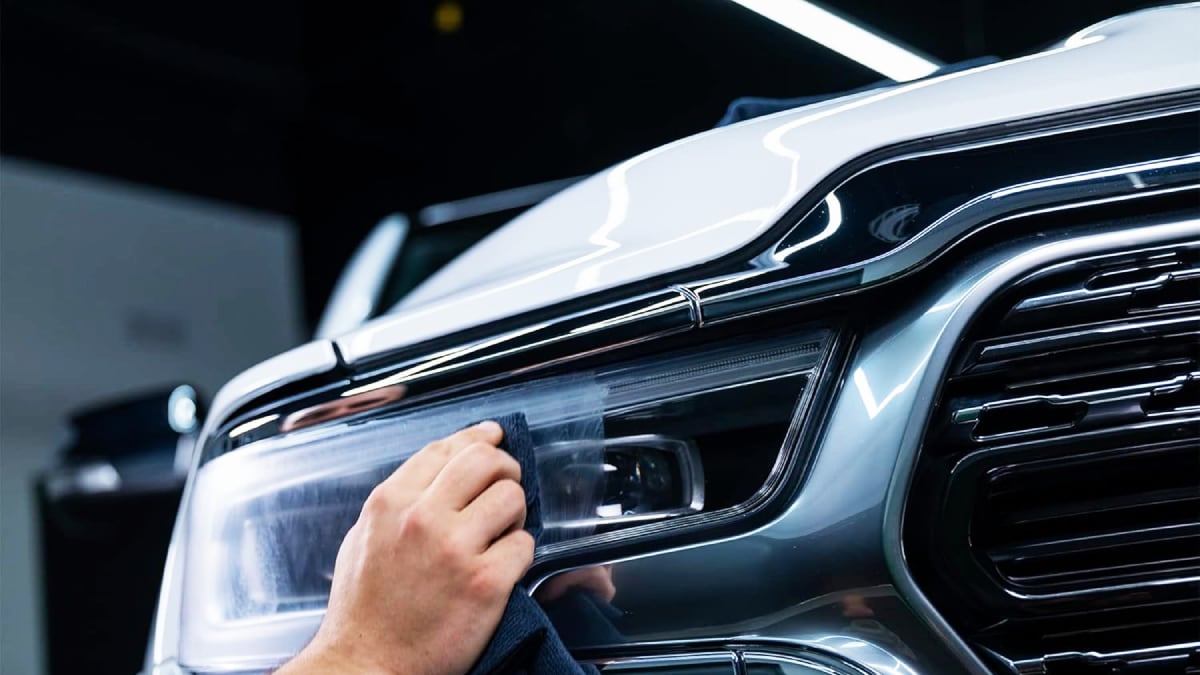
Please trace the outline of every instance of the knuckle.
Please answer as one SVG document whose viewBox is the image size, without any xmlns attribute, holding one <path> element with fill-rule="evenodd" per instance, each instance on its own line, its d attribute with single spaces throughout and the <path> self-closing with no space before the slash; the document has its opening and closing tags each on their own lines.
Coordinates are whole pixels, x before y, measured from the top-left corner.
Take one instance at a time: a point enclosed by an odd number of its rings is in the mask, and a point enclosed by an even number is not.
<svg viewBox="0 0 1200 675">
<path fill-rule="evenodd" d="M 471 427 L 459 431 L 447 438 L 448 444 L 459 449 L 466 449 L 475 444 L 480 443 L 484 443 L 484 436 L 476 427 Z"/>
<path fill-rule="evenodd" d="M 503 577 L 491 566 L 482 565 L 473 570 L 467 582 L 468 593 L 477 598 L 491 598 L 504 591 L 504 584 Z"/>
<path fill-rule="evenodd" d="M 377 521 L 372 522 L 358 522 L 346 536 L 339 551 L 340 557 L 342 549 L 361 551 L 368 555 L 388 549 L 391 534 Z"/>
<path fill-rule="evenodd" d="M 400 528 L 403 536 L 425 538 L 434 528 L 432 517 L 427 508 L 417 504 L 405 510 L 400 520 Z"/>
<path fill-rule="evenodd" d="M 484 435 L 478 427 L 473 426 L 460 430 L 454 434 L 454 438 L 461 440 L 465 445 L 482 439 Z"/>
<path fill-rule="evenodd" d="M 392 500 L 387 490 L 382 486 L 377 486 L 371 492 L 365 501 L 362 513 L 366 518 L 371 519 L 382 517 L 392 509 Z"/>
<path fill-rule="evenodd" d="M 505 475 L 509 476 L 515 481 L 519 481 L 522 475 L 520 463 L 510 454 L 502 450 L 497 449 L 497 451 L 502 457 L 502 470 Z"/>
<path fill-rule="evenodd" d="M 520 467 L 518 461 L 507 452 L 494 446 L 488 445 L 489 453 L 489 469 L 498 477 L 512 478 L 519 480 L 520 476 Z"/>
<path fill-rule="evenodd" d="M 489 444 L 480 442 L 470 444 L 461 452 L 465 470 L 472 476 L 495 475 L 499 470 L 502 452 Z"/>
<path fill-rule="evenodd" d="M 437 549 L 437 558 L 441 564 L 452 569 L 462 569 L 469 560 L 469 548 L 461 541 L 461 537 L 457 536 L 453 533 L 447 533 L 439 538 Z"/>
<path fill-rule="evenodd" d="M 495 453 L 499 451 L 493 446 L 481 441 L 473 442 L 466 446 L 464 452 L 468 453 L 471 460 L 483 464 L 495 461 Z"/>
<path fill-rule="evenodd" d="M 422 452 L 436 455 L 448 453 L 450 446 L 446 439 L 439 439 L 428 444 L 423 448 Z"/>
<path fill-rule="evenodd" d="M 523 489 L 519 483 L 514 480 L 506 479 L 497 483 L 497 490 L 499 494 L 499 499 L 502 505 L 516 509 L 525 510 L 525 494 Z"/>
</svg>

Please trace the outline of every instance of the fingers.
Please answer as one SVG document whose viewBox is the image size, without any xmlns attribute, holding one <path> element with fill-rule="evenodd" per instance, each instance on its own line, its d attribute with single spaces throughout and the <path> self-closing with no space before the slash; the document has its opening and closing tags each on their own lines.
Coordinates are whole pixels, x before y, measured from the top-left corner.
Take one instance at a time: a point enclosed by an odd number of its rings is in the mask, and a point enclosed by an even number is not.
<svg viewBox="0 0 1200 675">
<path fill-rule="evenodd" d="M 452 457 L 465 448 L 477 442 L 495 446 L 503 439 L 503 431 L 499 425 L 490 420 L 459 431 L 452 435 L 429 444 L 406 461 L 384 481 L 384 485 L 392 484 L 403 486 L 405 492 L 420 492 L 430 486 Z"/>
<path fill-rule="evenodd" d="M 460 511 L 477 498 L 494 483 L 504 480 L 520 482 L 521 474 L 520 464 L 510 455 L 488 443 L 472 443 L 453 456 L 434 480 L 427 493 L 428 498 L 436 502 L 440 507 Z"/>
<path fill-rule="evenodd" d="M 477 543 L 480 551 L 484 550 L 493 542 L 509 531 L 523 528 L 526 514 L 525 494 L 519 483 L 509 479 L 505 479 L 492 484 L 463 510 L 461 514 L 468 537 Z"/>
<path fill-rule="evenodd" d="M 511 589 L 524 575 L 528 571 L 533 559 L 535 545 L 533 537 L 527 531 L 520 529 L 512 531 L 496 540 L 483 555 L 485 565 L 492 569 L 496 570 L 504 585 Z"/>
</svg>

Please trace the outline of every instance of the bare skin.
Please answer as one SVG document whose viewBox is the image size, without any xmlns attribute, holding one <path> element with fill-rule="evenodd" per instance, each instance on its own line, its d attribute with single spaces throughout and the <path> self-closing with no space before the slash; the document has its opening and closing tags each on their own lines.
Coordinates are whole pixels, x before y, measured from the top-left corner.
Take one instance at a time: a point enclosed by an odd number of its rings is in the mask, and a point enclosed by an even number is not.
<svg viewBox="0 0 1200 675">
<path fill-rule="evenodd" d="M 495 422 L 485 422 L 426 446 L 374 489 L 338 552 L 327 613 L 314 639 L 297 657 L 276 672 L 281 675 L 337 674 L 374 675 L 460 675 L 474 664 L 497 627 L 510 592 L 532 563 L 534 539 L 524 529 L 525 507 L 518 462 L 498 447 L 504 433 Z"/>
</svg>

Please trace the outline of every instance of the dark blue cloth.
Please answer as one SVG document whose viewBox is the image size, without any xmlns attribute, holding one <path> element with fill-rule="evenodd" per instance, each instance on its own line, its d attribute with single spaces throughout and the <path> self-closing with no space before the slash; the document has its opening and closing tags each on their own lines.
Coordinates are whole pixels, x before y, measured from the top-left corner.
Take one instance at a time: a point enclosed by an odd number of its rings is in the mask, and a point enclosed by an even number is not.
<svg viewBox="0 0 1200 675">
<path fill-rule="evenodd" d="M 624 616 L 622 611 L 588 591 L 579 589 L 570 589 L 560 597 L 545 606 L 544 610 L 557 630 L 560 637 L 565 637 L 572 643 L 591 645 L 604 645 L 621 644 L 626 641 L 614 625 Z"/>
<path fill-rule="evenodd" d="M 469 675 L 490 675 L 516 673 L 527 673 L 531 675 L 595 675 L 599 672 L 594 666 L 577 663 L 565 647 L 546 614 L 522 586 L 517 586 L 511 594 L 496 632 L 481 656 L 472 669 Z M 522 472 L 521 482 L 526 496 L 526 528 L 537 541 L 542 531 L 540 493 L 534 455 L 534 448 L 524 414 L 511 414 L 494 419 L 504 430 L 503 448 L 519 461 Z"/>
<path fill-rule="evenodd" d="M 730 103 L 726 112 L 716 126 L 720 127 L 769 114 L 799 107 L 847 95 L 897 85 L 894 80 L 884 80 L 853 89 L 834 93 L 782 99 L 759 97 L 741 97 Z M 985 56 L 945 65 L 923 79 L 927 79 L 997 62 L 998 58 L 994 56 Z"/>
</svg>

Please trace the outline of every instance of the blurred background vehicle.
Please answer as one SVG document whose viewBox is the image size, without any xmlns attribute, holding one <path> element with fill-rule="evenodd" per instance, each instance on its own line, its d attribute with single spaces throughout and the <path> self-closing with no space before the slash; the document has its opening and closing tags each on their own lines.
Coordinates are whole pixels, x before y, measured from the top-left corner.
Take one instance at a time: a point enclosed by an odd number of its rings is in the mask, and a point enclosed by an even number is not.
<svg viewBox="0 0 1200 675">
<path fill-rule="evenodd" d="M 711 127 L 738 96 L 793 97 L 848 91 L 888 76 L 733 0 L 485 3 L 445 0 L 388 3 L 350 9 L 326 3 L 85 3 L 74 0 L 4 0 L 0 5 L 0 501 L 0 672 L 65 672 L 83 662 L 94 673 L 131 673 L 139 667 L 150 618 L 142 604 L 105 594 L 119 574 L 123 584 L 144 583 L 144 599 L 157 593 L 154 560 L 161 560 L 179 485 L 174 460 L 181 431 L 170 426 L 170 394 L 188 382 L 198 409 L 235 372 L 318 334 L 387 310 L 425 277 L 511 216 L 580 177 L 650 148 Z M 935 66 L 988 55 L 1016 57 L 1106 16 L 1161 3 L 1118 0 L 1054 3 L 921 0 L 915 3 L 831 2 L 825 6 Z M 393 247 L 379 265 L 346 266 L 380 223 L 391 223 Z M 95 431 L 140 404 L 147 411 L 124 437 Z M 104 623 L 88 615 L 102 606 L 116 612 Z M 162 476 L 151 484 L 133 480 L 140 470 Z"/>
</svg>

